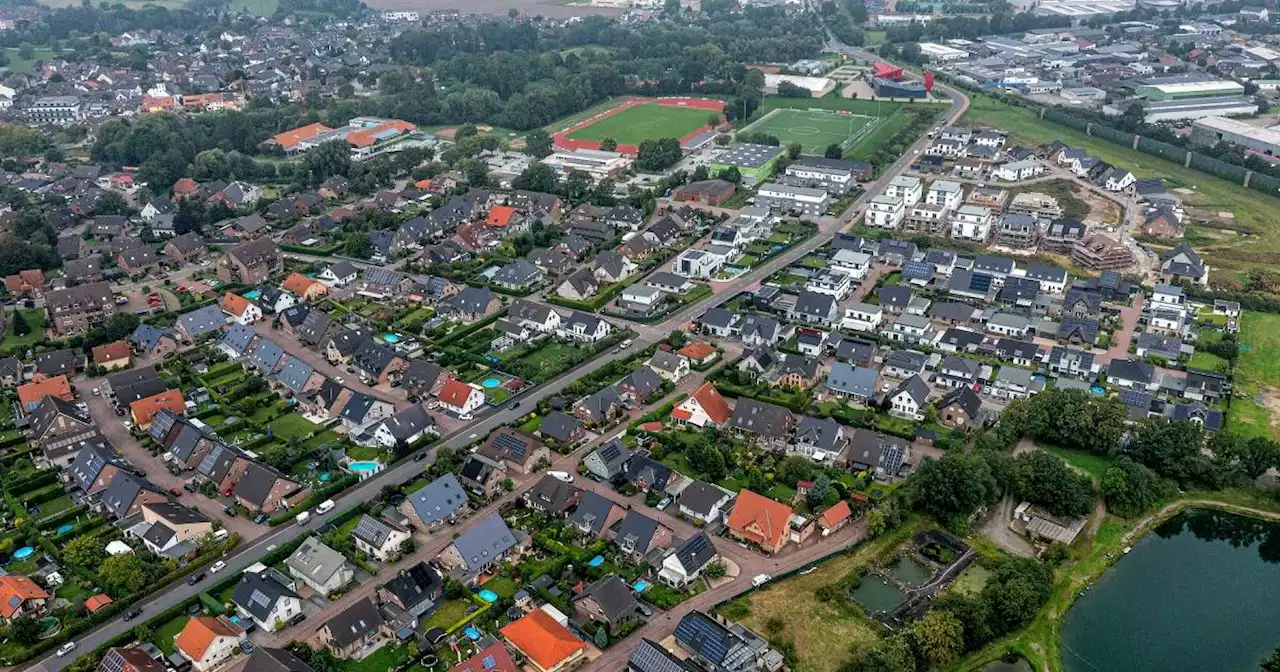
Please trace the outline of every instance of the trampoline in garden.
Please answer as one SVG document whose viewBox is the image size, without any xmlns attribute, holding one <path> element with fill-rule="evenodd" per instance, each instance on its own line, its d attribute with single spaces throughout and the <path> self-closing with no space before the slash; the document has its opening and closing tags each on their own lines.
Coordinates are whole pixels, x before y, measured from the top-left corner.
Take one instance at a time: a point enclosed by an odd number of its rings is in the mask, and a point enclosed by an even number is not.
<svg viewBox="0 0 1280 672">
<path fill-rule="evenodd" d="M 17 560 L 22 560 L 31 556 L 34 552 L 33 547 L 27 546 L 16 550 L 13 554 L 13 558 Z"/>
</svg>

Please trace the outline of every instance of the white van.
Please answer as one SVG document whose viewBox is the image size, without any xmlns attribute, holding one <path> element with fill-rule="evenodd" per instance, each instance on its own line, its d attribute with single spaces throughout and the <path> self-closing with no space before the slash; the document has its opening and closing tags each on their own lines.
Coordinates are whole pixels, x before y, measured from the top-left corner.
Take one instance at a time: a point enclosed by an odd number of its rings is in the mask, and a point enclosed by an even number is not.
<svg viewBox="0 0 1280 672">
<path fill-rule="evenodd" d="M 295 520 L 298 525 L 306 525 L 309 520 L 311 514 L 307 511 L 304 511 L 296 515 Z"/>
<path fill-rule="evenodd" d="M 752 583 L 753 587 L 759 587 L 771 580 L 771 576 L 767 574 L 761 574 L 756 576 L 752 579 Z"/>
<path fill-rule="evenodd" d="M 229 532 L 225 529 L 219 529 L 212 534 L 213 538 L 218 541 L 225 541 L 229 536 Z"/>
<path fill-rule="evenodd" d="M 335 508 L 335 502 L 332 499 L 326 500 L 317 506 L 316 511 L 317 515 L 322 515 L 330 511 Z"/>
</svg>

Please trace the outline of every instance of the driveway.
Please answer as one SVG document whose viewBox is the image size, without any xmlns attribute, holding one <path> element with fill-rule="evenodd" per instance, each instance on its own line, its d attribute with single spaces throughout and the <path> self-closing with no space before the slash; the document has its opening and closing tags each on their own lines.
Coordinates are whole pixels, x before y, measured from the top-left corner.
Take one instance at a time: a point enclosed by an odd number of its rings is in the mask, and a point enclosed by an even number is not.
<svg viewBox="0 0 1280 672">
<path fill-rule="evenodd" d="M 115 415 L 112 404 L 102 396 L 89 394 L 84 398 L 94 422 L 106 438 L 130 463 L 146 472 L 148 480 L 164 489 L 180 488 L 187 478 L 172 475 L 158 456 L 154 456 L 138 442 L 121 423 L 122 418 Z M 225 513 L 225 504 L 201 494 L 182 491 L 182 495 L 178 500 L 181 504 L 199 511 L 211 519 L 219 521 L 228 531 L 238 534 L 244 543 L 262 536 L 266 531 L 266 526 L 255 524 L 243 517 L 231 517 Z M 98 387 L 104 379 L 85 380 L 82 389 Z"/>
</svg>

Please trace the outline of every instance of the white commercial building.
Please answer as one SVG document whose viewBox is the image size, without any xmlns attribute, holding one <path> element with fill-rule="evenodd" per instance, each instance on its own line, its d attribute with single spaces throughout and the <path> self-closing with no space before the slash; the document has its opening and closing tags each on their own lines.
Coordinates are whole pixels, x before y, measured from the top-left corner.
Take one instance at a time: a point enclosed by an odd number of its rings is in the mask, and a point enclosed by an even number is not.
<svg viewBox="0 0 1280 672">
<path fill-rule="evenodd" d="M 876 197 L 870 201 L 866 214 L 866 224 L 873 227 L 897 230 L 905 217 L 905 206 L 902 199 L 885 194 Z"/>
<path fill-rule="evenodd" d="M 792 187 L 773 182 L 765 182 L 759 188 L 756 195 L 757 202 L 772 209 L 782 211 L 795 212 L 805 216 L 816 217 L 825 214 L 830 202 L 830 195 L 826 190 L 800 187 Z"/>
<path fill-rule="evenodd" d="M 777 95 L 777 86 L 784 82 L 808 91 L 813 98 L 820 98 L 835 90 L 836 83 L 834 80 L 824 77 L 814 77 L 765 73 L 764 94 Z"/>
</svg>

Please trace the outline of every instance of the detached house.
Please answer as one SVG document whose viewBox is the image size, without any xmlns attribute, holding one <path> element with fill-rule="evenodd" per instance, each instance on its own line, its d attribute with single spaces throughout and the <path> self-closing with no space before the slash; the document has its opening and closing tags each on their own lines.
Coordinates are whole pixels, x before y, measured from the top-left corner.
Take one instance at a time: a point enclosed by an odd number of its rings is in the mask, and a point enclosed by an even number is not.
<svg viewBox="0 0 1280 672">
<path fill-rule="evenodd" d="M 739 494 L 726 522 L 731 537 L 757 545 L 764 552 L 770 554 L 778 553 L 788 541 L 793 510 L 789 506 L 765 497 L 744 488 Z"/>
<path fill-rule="evenodd" d="M 284 562 L 291 576 L 295 577 L 320 594 L 326 596 L 338 590 L 352 581 L 354 577 L 354 573 L 344 556 L 323 543 L 315 536 L 311 536 Z"/>
<path fill-rule="evenodd" d="M 357 550 L 388 563 L 399 556 L 403 543 L 412 536 L 409 530 L 393 522 L 364 514 L 351 534 Z"/>
</svg>

